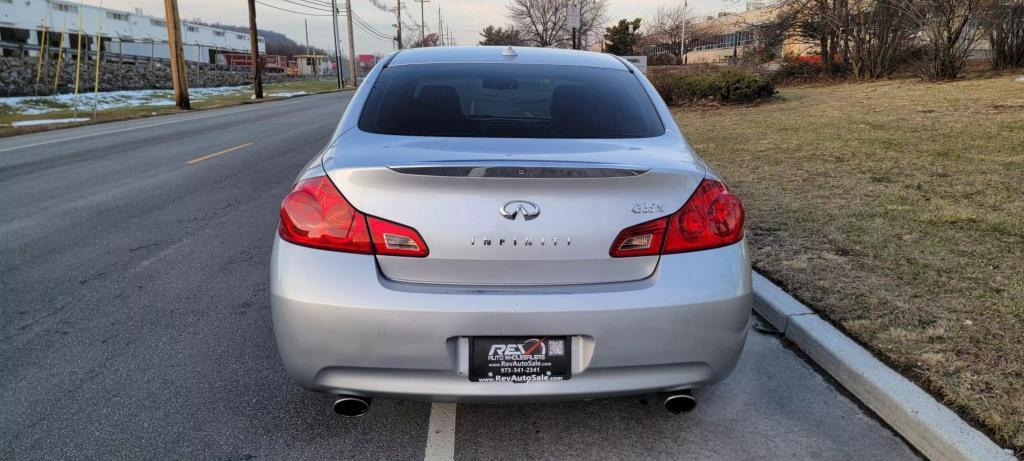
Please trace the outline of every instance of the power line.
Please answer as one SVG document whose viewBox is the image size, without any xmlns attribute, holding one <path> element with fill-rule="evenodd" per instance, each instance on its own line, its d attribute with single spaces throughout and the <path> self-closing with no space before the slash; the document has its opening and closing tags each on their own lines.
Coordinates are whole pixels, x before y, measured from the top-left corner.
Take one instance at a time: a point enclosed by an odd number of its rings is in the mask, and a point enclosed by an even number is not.
<svg viewBox="0 0 1024 461">
<path fill-rule="evenodd" d="M 353 10 L 352 16 L 356 23 L 360 25 L 362 29 L 383 39 L 390 41 L 393 38 L 388 34 L 381 32 L 373 27 L 357 14 Z"/>
<path fill-rule="evenodd" d="M 306 8 L 314 10 L 319 11 L 331 12 L 331 10 L 322 8 L 315 6 L 311 6 L 307 3 L 294 0 L 281 0 L 281 1 Z"/>
<path fill-rule="evenodd" d="M 266 3 L 262 2 L 258 0 L 255 0 L 255 2 L 261 5 L 283 11 L 301 15 L 316 16 L 333 16 L 330 14 L 319 14 L 303 12 L 300 12 L 283 8 Z"/>
<path fill-rule="evenodd" d="M 381 0 L 369 0 L 370 3 L 374 6 L 381 10 L 387 12 L 392 13 L 396 12 L 394 7 L 390 7 L 385 4 L 382 3 Z"/>
<path fill-rule="evenodd" d="M 354 21 L 359 28 L 373 37 L 383 41 L 391 41 L 392 37 L 383 32 L 379 31 L 353 12 L 352 16 Z M 333 14 L 322 14 L 307 12 L 297 11 L 277 6 L 257 0 L 255 1 L 261 5 L 295 14 L 310 16 L 327 17 Z M 301 3 L 295 0 L 282 0 L 284 2 L 317 11 L 325 11 L 329 13 L 330 9 L 324 9 Z M 345 11 L 339 8 L 340 13 Z"/>
<path fill-rule="evenodd" d="M 362 19 L 353 13 L 352 16 L 354 21 L 360 28 L 373 36 L 382 40 L 391 41 L 392 37 L 384 33 L 379 31 L 371 26 Z"/>
<path fill-rule="evenodd" d="M 404 13 L 405 13 L 409 20 L 414 26 L 408 27 L 413 30 L 419 30 L 420 27 L 422 27 L 416 20 L 405 4 L 402 9 Z"/>
</svg>

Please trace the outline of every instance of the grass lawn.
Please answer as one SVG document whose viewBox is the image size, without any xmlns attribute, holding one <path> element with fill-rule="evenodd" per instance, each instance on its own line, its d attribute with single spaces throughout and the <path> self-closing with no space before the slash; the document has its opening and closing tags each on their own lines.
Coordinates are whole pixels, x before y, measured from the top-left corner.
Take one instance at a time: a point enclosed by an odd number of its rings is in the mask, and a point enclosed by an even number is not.
<svg viewBox="0 0 1024 461">
<path fill-rule="evenodd" d="M 1013 75 L 945 83 L 927 83 L 914 80 L 781 89 L 782 100 L 755 106 L 677 109 L 674 114 L 694 148 L 720 173 L 743 200 L 748 213 L 748 235 L 756 269 L 823 314 L 886 361 L 988 432 L 999 444 L 1024 454 L 1024 82 L 1015 82 Z"/>
<path fill-rule="evenodd" d="M 91 106 L 81 106 L 78 114 L 79 118 L 90 118 L 88 122 L 12 127 L 11 123 L 19 121 L 69 119 L 74 117 L 73 109 L 65 105 L 49 101 L 45 98 L 40 98 L 37 105 L 55 108 L 55 111 L 31 115 L 16 113 L 9 106 L 0 104 L 0 137 L 8 136 L 84 124 L 137 118 L 178 112 L 171 101 L 161 98 L 153 98 L 153 105 L 145 104 L 102 110 L 93 117 Z M 264 84 L 264 94 L 269 99 L 273 99 L 275 95 L 288 96 L 300 92 L 313 93 L 337 90 L 337 80 L 300 80 L 280 83 Z M 241 91 L 213 96 L 192 101 L 191 105 L 194 110 L 230 106 L 251 102 L 252 92 L 250 88 Z"/>
</svg>

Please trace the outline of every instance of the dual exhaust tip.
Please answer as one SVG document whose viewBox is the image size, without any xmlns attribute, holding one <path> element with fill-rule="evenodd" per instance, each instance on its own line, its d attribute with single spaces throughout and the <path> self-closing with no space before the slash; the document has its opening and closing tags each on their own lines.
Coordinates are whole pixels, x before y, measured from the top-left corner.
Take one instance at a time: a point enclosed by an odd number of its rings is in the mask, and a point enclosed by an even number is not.
<svg viewBox="0 0 1024 461">
<path fill-rule="evenodd" d="M 333 405 L 333 408 L 336 413 L 344 417 L 353 418 L 364 416 L 368 411 L 372 402 L 372 398 L 348 395 L 340 395 Z M 678 392 L 663 394 L 661 400 L 662 404 L 666 411 L 672 414 L 677 415 L 688 413 L 696 408 L 697 402 L 689 390 L 683 390 Z"/>
</svg>

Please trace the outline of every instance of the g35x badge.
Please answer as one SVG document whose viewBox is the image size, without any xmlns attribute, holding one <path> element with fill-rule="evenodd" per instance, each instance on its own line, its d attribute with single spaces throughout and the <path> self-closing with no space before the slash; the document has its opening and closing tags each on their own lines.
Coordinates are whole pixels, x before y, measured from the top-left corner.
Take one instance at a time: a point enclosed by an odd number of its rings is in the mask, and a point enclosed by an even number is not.
<svg viewBox="0 0 1024 461">
<path fill-rule="evenodd" d="M 652 202 L 647 203 L 636 203 L 631 207 L 631 211 L 638 214 L 655 213 L 663 213 L 664 211 L 662 205 Z"/>
</svg>

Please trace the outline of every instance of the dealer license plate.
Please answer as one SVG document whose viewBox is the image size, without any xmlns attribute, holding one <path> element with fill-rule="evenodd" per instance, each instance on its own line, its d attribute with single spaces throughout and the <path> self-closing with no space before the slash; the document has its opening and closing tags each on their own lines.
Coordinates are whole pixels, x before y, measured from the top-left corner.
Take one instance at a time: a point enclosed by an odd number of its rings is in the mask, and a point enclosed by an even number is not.
<svg viewBox="0 0 1024 461">
<path fill-rule="evenodd" d="M 471 337 L 470 380 L 477 382 L 509 382 L 562 381 L 570 378 L 570 342 L 568 337 L 539 337 Z"/>
</svg>

